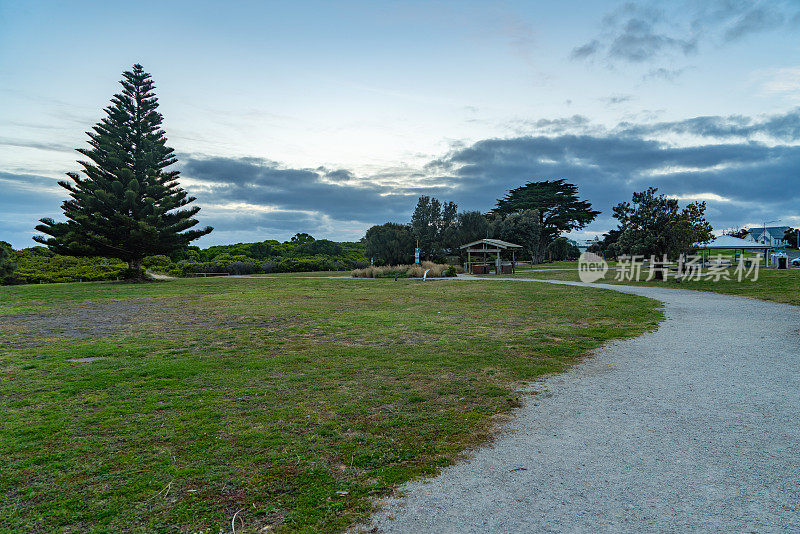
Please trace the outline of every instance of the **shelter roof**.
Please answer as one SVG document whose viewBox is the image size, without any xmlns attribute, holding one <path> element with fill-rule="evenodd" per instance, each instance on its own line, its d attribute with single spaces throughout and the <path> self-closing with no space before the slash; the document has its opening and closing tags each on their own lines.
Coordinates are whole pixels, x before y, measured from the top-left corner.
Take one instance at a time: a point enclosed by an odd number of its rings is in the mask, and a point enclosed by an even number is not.
<svg viewBox="0 0 800 534">
<path fill-rule="evenodd" d="M 460 246 L 461 249 L 483 244 L 502 249 L 524 248 L 520 245 L 514 244 L 509 242 L 497 239 L 487 239 L 489 238 L 479 240 Z"/>
</svg>

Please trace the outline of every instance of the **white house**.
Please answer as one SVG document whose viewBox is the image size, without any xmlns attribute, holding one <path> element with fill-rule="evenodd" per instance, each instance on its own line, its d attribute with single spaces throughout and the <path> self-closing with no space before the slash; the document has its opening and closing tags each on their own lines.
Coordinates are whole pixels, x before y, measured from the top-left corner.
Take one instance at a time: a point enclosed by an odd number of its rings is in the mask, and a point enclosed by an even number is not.
<svg viewBox="0 0 800 534">
<path fill-rule="evenodd" d="M 749 228 L 747 233 L 744 237 L 746 240 L 762 244 L 768 244 L 773 247 L 781 247 L 787 245 L 787 242 L 784 238 L 786 230 L 790 228 L 787 226 L 781 226 L 777 227 L 761 227 Z"/>
</svg>

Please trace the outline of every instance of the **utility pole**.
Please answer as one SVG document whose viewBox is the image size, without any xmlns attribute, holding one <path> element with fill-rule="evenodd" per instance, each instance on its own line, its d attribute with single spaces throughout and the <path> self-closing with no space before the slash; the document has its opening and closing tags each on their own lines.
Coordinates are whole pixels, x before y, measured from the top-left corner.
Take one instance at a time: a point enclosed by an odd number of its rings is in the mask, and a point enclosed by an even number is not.
<svg viewBox="0 0 800 534">
<path fill-rule="evenodd" d="M 781 220 L 773 220 L 769 221 L 764 221 L 763 226 L 763 230 L 762 239 L 766 239 L 766 224 L 771 223 L 778 222 Z M 765 254 L 765 267 L 768 267 L 770 263 L 769 260 L 769 255 L 766 251 Z M 770 234 L 770 240 L 769 244 L 772 245 L 772 239 Z"/>
</svg>

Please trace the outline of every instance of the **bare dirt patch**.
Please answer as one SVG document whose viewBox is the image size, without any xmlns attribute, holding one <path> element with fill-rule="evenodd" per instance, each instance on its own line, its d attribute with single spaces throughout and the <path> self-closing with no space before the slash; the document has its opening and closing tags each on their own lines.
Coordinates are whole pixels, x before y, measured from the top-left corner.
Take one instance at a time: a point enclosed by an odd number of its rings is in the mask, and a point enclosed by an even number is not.
<svg viewBox="0 0 800 534">
<path fill-rule="evenodd" d="M 244 327 L 263 330 L 279 328 L 303 323 L 302 319 L 295 315 L 283 317 L 264 317 L 227 313 L 223 310 L 211 309 L 194 299 L 186 298 L 177 300 L 173 299 L 135 299 L 97 302 L 50 310 L 41 313 L 0 316 L 0 345 L 21 346 L 36 345 L 49 340 L 82 339 L 146 333 L 161 334 L 179 333 L 184 331 Z"/>
</svg>

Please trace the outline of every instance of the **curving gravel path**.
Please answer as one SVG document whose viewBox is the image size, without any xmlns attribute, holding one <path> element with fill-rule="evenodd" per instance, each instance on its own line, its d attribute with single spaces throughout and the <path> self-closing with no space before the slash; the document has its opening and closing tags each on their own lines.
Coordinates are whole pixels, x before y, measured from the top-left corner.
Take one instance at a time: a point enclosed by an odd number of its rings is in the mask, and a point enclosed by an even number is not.
<svg viewBox="0 0 800 534">
<path fill-rule="evenodd" d="M 531 385 L 525 404 L 494 444 L 476 451 L 472 459 L 447 468 L 436 478 L 406 484 L 402 489 L 407 497 L 390 500 L 366 528 L 379 531 L 412 533 L 650 531 L 759 532 L 800 531 L 800 308 L 791 306 L 717 294 L 684 290 L 593 284 L 597 286 L 653 298 L 665 302 L 666 320 L 656 332 L 608 345 L 570 371 Z"/>
</svg>

